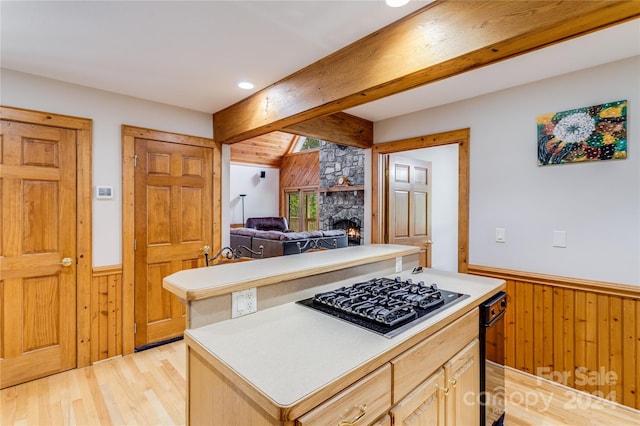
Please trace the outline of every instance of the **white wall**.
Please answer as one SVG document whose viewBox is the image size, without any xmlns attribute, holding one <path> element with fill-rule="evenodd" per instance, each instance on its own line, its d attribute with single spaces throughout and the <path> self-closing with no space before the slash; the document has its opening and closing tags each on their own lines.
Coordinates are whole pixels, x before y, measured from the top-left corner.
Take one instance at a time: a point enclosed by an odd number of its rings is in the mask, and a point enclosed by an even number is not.
<svg viewBox="0 0 640 426">
<path fill-rule="evenodd" d="M 106 185 L 114 187 L 114 200 L 93 200 L 93 266 L 117 265 L 122 263 L 121 231 L 122 230 L 121 129 L 122 124 L 190 135 L 211 138 L 213 132 L 211 115 L 98 90 L 3 69 L 0 76 L 1 105 L 88 118 L 93 120 L 93 185 Z M 227 206 L 223 199 L 223 210 Z"/>
<path fill-rule="evenodd" d="M 640 159 L 638 148 L 640 141 L 640 56 L 612 63 L 467 100 L 375 123 L 374 132 L 376 143 L 464 128 L 471 128 L 470 161 L 470 263 L 518 270 L 621 283 L 640 285 Z M 539 115 L 605 103 L 623 99 L 628 99 L 628 159 L 539 167 L 537 163 L 536 119 Z M 567 231 L 567 248 L 552 248 L 552 233 L 555 229 Z M 495 243 L 495 227 L 506 227 L 507 243 Z"/>
<path fill-rule="evenodd" d="M 230 171 L 229 190 L 229 218 L 231 224 L 238 224 L 243 222 L 242 213 L 242 204 L 240 194 L 246 194 L 244 202 L 244 219 L 251 217 L 262 217 L 279 216 L 279 170 L 262 166 L 257 166 L 230 164 Z M 260 178 L 260 171 L 265 171 L 265 178 Z"/>
</svg>

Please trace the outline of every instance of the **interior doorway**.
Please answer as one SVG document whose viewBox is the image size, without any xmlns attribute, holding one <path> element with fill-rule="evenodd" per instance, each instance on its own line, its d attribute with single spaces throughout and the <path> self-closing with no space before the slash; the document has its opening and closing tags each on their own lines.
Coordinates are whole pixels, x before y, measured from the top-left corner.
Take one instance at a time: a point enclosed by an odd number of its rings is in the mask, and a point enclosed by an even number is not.
<svg viewBox="0 0 640 426">
<path fill-rule="evenodd" d="M 429 267 L 436 269 L 454 272 L 458 271 L 458 144 L 449 144 L 439 146 L 408 151 L 393 155 L 400 155 L 431 163 L 430 172 L 431 176 L 429 180 L 428 231 L 429 238 L 424 238 L 422 242 L 430 242 L 426 248 L 427 253 L 430 257 Z"/>
<path fill-rule="evenodd" d="M 388 154 L 397 153 L 405 153 L 416 150 L 454 144 L 458 146 L 457 159 L 457 208 L 455 212 L 457 216 L 457 233 L 457 239 L 454 244 L 457 255 L 455 269 L 459 272 L 466 272 L 468 267 L 469 197 L 469 128 L 454 131 L 373 145 L 372 154 L 372 243 L 383 243 L 389 231 L 387 217 L 389 210 L 389 200 L 385 197 L 384 186 L 386 177 L 384 160 Z M 439 243 L 434 240 L 434 246 Z"/>
<path fill-rule="evenodd" d="M 404 156 L 408 153 L 387 154 L 385 161 L 385 187 L 384 192 L 388 208 L 385 217 L 385 243 L 395 244 L 412 245 L 420 248 L 419 265 L 425 267 L 431 267 L 432 248 L 431 231 L 432 216 L 431 212 L 432 198 L 431 190 L 432 180 L 432 162 L 417 159 L 413 156 Z"/>
</svg>

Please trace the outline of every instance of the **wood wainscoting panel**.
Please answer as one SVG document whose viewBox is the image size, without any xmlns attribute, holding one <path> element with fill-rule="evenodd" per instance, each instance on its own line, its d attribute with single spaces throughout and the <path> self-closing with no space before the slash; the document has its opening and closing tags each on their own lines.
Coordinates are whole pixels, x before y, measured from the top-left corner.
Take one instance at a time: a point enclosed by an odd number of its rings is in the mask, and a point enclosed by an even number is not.
<svg viewBox="0 0 640 426">
<path fill-rule="evenodd" d="M 479 275 L 505 279 L 508 298 L 508 308 L 505 317 L 505 365 L 636 409 L 640 408 L 640 286 L 633 286 L 524 272 L 474 265 L 469 265 L 469 273 Z"/>
<path fill-rule="evenodd" d="M 91 293 L 91 363 L 96 362 L 122 354 L 122 266 L 118 265 L 94 267 L 92 276 Z"/>
</svg>

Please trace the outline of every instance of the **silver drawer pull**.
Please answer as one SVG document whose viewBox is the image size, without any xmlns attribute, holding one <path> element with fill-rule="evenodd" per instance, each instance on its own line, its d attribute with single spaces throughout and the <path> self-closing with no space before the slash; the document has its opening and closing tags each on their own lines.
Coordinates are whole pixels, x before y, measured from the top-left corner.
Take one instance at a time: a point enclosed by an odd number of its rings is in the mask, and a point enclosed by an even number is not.
<svg viewBox="0 0 640 426">
<path fill-rule="evenodd" d="M 359 406 L 355 406 L 359 411 L 358 415 L 352 420 L 350 421 L 341 421 L 338 426 L 352 426 L 356 424 L 359 420 L 365 416 L 366 412 L 366 405 L 362 404 L 364 405 Z"/>
</svg>

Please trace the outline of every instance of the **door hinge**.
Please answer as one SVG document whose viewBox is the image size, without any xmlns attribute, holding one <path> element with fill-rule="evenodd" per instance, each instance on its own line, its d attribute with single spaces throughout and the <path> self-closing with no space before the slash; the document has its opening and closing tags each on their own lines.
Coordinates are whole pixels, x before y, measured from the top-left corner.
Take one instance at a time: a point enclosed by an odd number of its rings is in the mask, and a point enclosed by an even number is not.
<svg viewBox="0 0 640 426">
<path fill-rule="evenodd" d="M 133 243 L 134 252 L 137 248 L 137 240 L 134 239 L 134 245 Z"/>
<path fill-rule="evenodd" d="M 137 167 L 137 154 L 136 156 L 135 154 L 131 156 L 133 159 L 134 167 Z"/>
<path fill-rule="evenodd" d="M 137 332 L 137 323 L 134 323 L 133 331 L 135 335 Z"/>
</svg>

